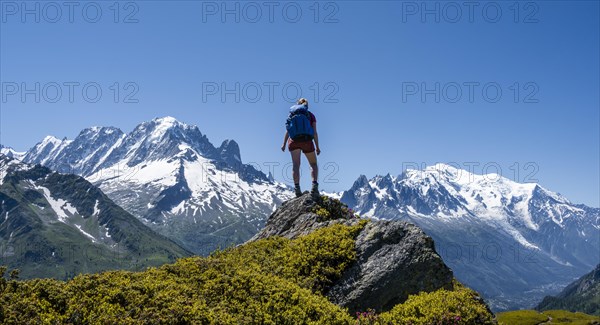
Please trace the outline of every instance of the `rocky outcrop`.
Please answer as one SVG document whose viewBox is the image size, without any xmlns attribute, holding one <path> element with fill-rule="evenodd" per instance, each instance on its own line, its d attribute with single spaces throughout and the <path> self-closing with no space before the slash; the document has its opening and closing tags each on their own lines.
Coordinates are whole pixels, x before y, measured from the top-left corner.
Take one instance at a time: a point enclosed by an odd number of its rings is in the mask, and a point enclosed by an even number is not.
<svg viewBox="0 0 600 325">
<path fill-rule="evenodd" d="M 435 250 L 433 240 L 415 225 L 401 221 L 391 221 L 371 220 L 362 230 L 356 238 L 356 262 L 343 273 L 341 277 L 326 291 L 330 300 L 339 305 L 348 308 L 350 312 L 361 311 L 371 308 L 380 311 L 389 310 L 395 305 L 406 300 L 410 294 L 450 287 L 453 279 L 452 271 L 447 267 Z M 313 212 L 318 203 L 307 194 L 286 202 L 270 216 L 263 230 L 253 237 L 250 241 L 273 236 L 282 236 L 290 239 L 307 234 L 319 228 L 339 223 L 347 225 L 353 225 L 359 222 L 360 218 L 342 218 L 326 220 Z"/>
<path fill-rule="evenodd" d="M 311 233 L 317 229 L 340 223 L 347 225 L 355 225 L 360 219 L 337 219 L 321 221 L 319 217 L 313 210 L 317 204 L 310 194 L 304 194 L 303 196 L 283 202 L 281 206 L 271 214 L 262 230 L 252 237 L 249 241 L 253 241 L 274 236 L 280 236 L 292 239 L 304 235 Z"/>
</svg>

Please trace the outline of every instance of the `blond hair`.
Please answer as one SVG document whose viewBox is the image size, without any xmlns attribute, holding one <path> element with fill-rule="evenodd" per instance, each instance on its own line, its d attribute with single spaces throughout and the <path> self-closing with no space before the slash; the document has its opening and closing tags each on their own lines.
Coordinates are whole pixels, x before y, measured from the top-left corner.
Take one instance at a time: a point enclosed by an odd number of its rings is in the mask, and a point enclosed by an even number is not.
<svg viewBox="0 0 600 325">
<path fill-rule="evenodd" d="M 297 102 L 298 105 L 306 105 L 308 108 L 308 104 L 309 104 L 307 100 L 304 98 L 300 98 Z"/>
</svg>

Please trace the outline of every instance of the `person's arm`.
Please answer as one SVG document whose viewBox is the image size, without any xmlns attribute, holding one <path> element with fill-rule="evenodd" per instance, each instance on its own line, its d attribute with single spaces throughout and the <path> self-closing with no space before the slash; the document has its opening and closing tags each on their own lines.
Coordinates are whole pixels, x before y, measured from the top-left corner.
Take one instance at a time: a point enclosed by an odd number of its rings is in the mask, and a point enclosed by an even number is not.
<svg viewBox="0 0 600 325">
<path fill-rule="evenodd" d="M 289 136 L 288 132 L 286 131 L 284 138 L 283 144 L 281 148 L 282 151 L 285 151 L 285 149 Z"/>
<path fill-rule="evenodd" d="M 319 146 L 319 142 L 317 128 L 316 122 L 315 120 L 312 124 L 312 125 L 314 132 L 314 142 L 316 147 L 316 151 L 317 155 L 319 155 L 321 151 Z"/>
</svg>

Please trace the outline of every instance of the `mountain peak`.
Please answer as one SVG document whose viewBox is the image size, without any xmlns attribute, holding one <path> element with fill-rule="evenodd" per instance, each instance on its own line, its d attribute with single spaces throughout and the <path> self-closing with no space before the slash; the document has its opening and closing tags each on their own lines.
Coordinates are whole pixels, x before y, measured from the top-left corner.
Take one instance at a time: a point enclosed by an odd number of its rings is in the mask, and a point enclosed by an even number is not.
<svg viewBox="0 0 600 325">
<path fill-rule="evenodd" d="M 42 145 L 51 144 L 57 145 L 58 144 L 59 144 L 66 139 L 61 140 L 56 137 L 51 135 L 47 135 L 49 136 L 45 136 L 41 142 Z"/>
<path fill-rule="evenodd" d="M 139 124 L 131 134 L 135 137 L 147 138 L 151 141 L 159 141 L 166 136 L 176 140 L 176 142 L 189 142 L 194 140 L 189 138 L 202 138 L 202 135 L 197 126 L 184 123 L 179 121 L 173 117 L 169 116 L 158 117 L 146 122 Z"/>
<path fill-rule="evenodd" d="M 9 171 L 9 168 L 15 170 L 25 170 L 30 168 L 31 166 L 24 163 L 19 159 L 12 156 L 8 155 L 3 152 L 0 152 L 0 186 L 3 182 L 3 179 Z"/>
<path fill-rule="evenodd" d="M 374 179 L 374 185 L 379 188 L 382 189 L 390 187 L 392 187 L 394 182 L 394 178 L 388 173 L 386 175 L 382 176 L 376 176 Z"/>
<path fill-rule="evenodd" d="M 163 133 L 168 130 L 174 128 L 182 126 L 183 124 L 174 118 L 169 116 L 165 116 L 167 117 L 155 118 L 149 123 L 141 123 L 144 124 L 148 124 L 152 125 L 154 130 L 153 133 Z"/>
<path fill-rule="evenodd" d="M 106 127 L 102 126 L 91 126 L 93 127 L 86 128 L 82 130 L 79 134 L 79 135 L 92 134 L 100 134 L 109 135 L 114 133 L 118 133 L 122 134 L 123 132 L 118 128 L 110 126 Z"/>
<path fill-rule="evenodd" d="M 219 153 L 221 157 L 229 166 L 234 167 L 242 163 L 241 158 L 239 146 L 234 140 L 228 140 L 230 139 L 224 141 L 218 149 Z"/>
<path fill-rule="evenodd" d="M 362 174 L 361 174 L 353 184 L 351 188 L 355 190 L 360 188 L 367 184 L 368 184 L 368 180 L 366 176 Z"/>
<path fill-rule="evenodd" d="M 13 149 L 12 147 L 4 146 L 0 144 L 0 154 L 2 154 L 10 158 L 14 158 L 20 160 L 23 158 L 26 153 L 27 152 L 19 152 Z"/>
<path fill-rule="evenodd" d="M 166 116 L 164 117 L 158 117 L 154 118 L 151 122 L 154 124 L 162 126 L 164 128 L 170 128 L 180 126 L 186 126 L 188 125 L 179 121 L 175 118 L 171 116 Z"/>
<path fill-rule="evenodd" d="M 177 119 L 171 116 L 166 116 L 162 117 L 157 117 L 153 119 L 153 121 L 163 123 L 180 123 Z"/>
<path fill-rule="evenodd" d="M 450 164 L 441 163 L 437 163 L 431 166 L 427 166 L 424 170 L 424 172 L 442 174 L 453 178 L 458 176 L 463 172 L 468 173 L 468 172 L 462 169 L 455 167 Z"/>
</svg>

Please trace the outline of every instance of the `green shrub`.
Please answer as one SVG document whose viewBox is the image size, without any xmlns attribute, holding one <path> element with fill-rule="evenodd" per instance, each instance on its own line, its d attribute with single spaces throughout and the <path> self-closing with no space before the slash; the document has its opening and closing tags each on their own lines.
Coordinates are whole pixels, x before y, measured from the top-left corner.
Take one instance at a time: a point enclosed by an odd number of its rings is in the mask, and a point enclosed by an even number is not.
<svg viewBox="0 0 600 325">
<path fill-rule="evenodd" d="M 493 316 L 479 299 L 477 293 L 455 282 L 453 290 L 448 290 L 442 289 L 429 293 L 423 292 L 416 295 L 411 295 L 404 303 L 397 305 L 391 310 L 380 315 L 380 320 L 381 324 L 410 324 L 414 325 L 423 324 L 493 324 Z"/>
<path fill-rule="evenodd" d="M 346 205 L 340 201 L 340 200 L 323 195 L 321 199 L 313 209 L 312 211 L 319 216 L 319 221 L 323 221 L 339 219 L 350 219 L 359 217 L 357 213 L 356 213 Z"/>
</svg>

